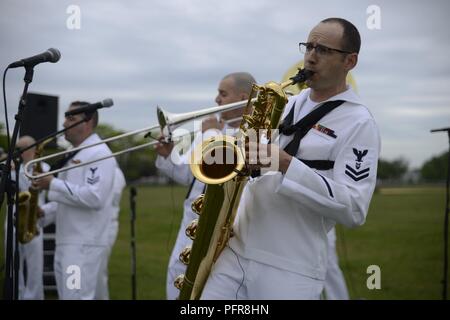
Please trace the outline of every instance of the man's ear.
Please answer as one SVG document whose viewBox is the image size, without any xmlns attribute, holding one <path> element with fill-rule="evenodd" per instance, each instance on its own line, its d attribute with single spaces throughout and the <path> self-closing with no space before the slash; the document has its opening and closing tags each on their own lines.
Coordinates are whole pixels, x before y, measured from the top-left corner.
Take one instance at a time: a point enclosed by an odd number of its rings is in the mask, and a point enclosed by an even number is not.
<svg viewBox="0 0 450 320">
<path fill-rule="evenodd" d="M 353 69 L 356 65 L 358 61 L 358 54 L 356 53 L 350 53 L 352 54 L 348 54 L 345 59 L 346 60 L 345 65 L 346 70 L 349 71 Z"/>
<path fill-rule="evenodd" d="M 88 121 L 86 121 L 86 125 L 93 131 L 95 131 L 94 120 L 92 115 Z"/>
</svg>

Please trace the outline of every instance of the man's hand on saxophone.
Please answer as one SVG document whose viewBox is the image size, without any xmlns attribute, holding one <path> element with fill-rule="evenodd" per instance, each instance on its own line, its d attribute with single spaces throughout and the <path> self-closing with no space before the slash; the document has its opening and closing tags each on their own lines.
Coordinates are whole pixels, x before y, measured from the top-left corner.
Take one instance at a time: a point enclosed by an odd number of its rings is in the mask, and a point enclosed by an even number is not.
<svg viewBox="0 0 450 320">
<path fill-rule="evenodd" d="M 248 167 L 251 171 L 259 170 L 262 168 L 266 168 L 271 167 L 272 170 L 276 170 L 281 172 L 285 174 L 293 157 L 283 150 L 279 148 L 279 146 L 275 144 L 267 144 L 250 141 L 245 144 L 246 155 L 245 160 Z"/>
<path fill-rule="evenodd" d="M 34 179 L 32 183 L 32 187 L 37 189 L 40 190 L 48 190 L 52 180 L 53 180 L 54 177 L 51 175 L 47 176 L 45 176 L 41 178 L 35 179 Z"/>
</svg>

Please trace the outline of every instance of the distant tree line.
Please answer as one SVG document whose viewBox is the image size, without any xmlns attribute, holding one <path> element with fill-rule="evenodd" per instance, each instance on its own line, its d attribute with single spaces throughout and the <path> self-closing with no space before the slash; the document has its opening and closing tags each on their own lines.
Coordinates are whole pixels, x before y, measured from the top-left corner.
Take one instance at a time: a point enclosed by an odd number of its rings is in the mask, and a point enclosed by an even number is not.
<svg viewBox="0 0 450 320">
<path fill-rule="evenodd" d="M 378 162 L 377 178 L 383 180 L 397 180 L 403 177 L 408 170 L 409 165 L 406 159 L 402 158 L 398 158 L 391 161 L 386 160 L 380 158 Z"/>
<path fill-rule="evenodd" d="M 449 153 L 448 151 L 436 156 L 432 157 L 431 159 L 426 161 L 421 168 L 420 173 L 421 173 L 421 177 L 424 181 L 428 181 L 432 182 L 437 181 L 445 181 L 447 176 L 447 170 L 449 170 L 448 165 Z"/>
<path fill-rule="evenodd" d="M 157 170 L 155 166 L 156 153 L 151 145 L 135 151 L 125 153 L 117 157 L 116 158 L 128 182 L 134 181 L 143 177 L 153 176 L 157 174 Z M 151 141 L 150 138 L 145 138 L 142 136 L 133 135 L 135 136 L 130 136 L 107 143 L 113 153 L 119 151 Z M 112 126 L 105 124 L 97 125 L 96 131 L 99 136 L 103 139 L 116 136 L 125 132 L 113 128 Z"/>
<path fill-rule="evenodd" d="M 427 160 L 417 171 L 417 182 L 442 182 L 446 180 L 448 167 L 448 151 Z M 377 178 L 383 181 L 397 181 L 405 177 L 407 173 L 411 172 L 409 166 L 408 161 L 401 157 L 390 161 L 385 159 L 379 159 Z"/>
</svg>

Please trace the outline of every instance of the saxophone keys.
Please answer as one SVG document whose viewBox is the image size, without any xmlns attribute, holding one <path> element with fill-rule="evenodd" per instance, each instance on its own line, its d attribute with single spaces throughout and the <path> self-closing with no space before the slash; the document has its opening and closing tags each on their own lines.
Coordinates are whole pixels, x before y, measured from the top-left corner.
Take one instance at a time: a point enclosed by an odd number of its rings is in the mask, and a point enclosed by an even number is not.
<svg viewBox="0 0 450 320">
<path fill-rule="evenodd" d="M 184 274 L 180 274 L 182 275 L 177 276 L 174 282 L 174 286 L 178 289 L 181 290 L 182 286 L 183 288 L 184 278 Z"/>
<path fill-rule="evenodd" d="M 191 208 L 193 212 L 199 215 L 200 215 L 201 212 L 203 207 L 204 199 L 204 194 L 201 194 L 195 199 L 191 205 Z"/>
<path fill-rule="evenodd" d="M 179 256 L 179 259 L 183 264 L 188 265 L 189 263 L 191 251 L 191 246 L 186 246 L 182 251 Z"/>
<path fill-rule="evenodd" d="M 195 219 L 190 223 L 186 229 L 186 236 L 193 240 L 195 239 L 198 223 L 198 219 Z"/>
</svg>

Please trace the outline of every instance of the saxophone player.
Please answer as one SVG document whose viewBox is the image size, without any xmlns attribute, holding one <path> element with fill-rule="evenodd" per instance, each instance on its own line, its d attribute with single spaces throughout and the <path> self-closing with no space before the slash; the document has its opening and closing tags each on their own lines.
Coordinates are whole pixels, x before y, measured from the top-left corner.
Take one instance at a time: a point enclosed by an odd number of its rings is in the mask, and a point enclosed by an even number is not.
<svg viewBox="0 0 450 320">
<path fill-rule="evenodd" d="M 44 300 L 43 277 L 43 232 L 38 223 L 37 228 L 39 233 L 30 241 L 26 243 L 19 243 L 19 254 L 20 258 L 19 271 L 19 299 L 24 300 Z M 22 152 L 21 157 L 21 161 L 19 177 L 19 184 L 20 192 L 28 191 L 31 186 L 31 181 L 24 175 L 24 167 L 27 163 L 35 158 L 35 153 L 36 147 L 34 147 Z M 17 149 L 24 149 L 34 144 L 36 140 L 30 136 L 22 136 L 18 141 L 16 145 Z M 43 194 L 41 193 L 38 198 L 39 205 L 43 204 L 45 200 Z M 43 164 L 43 170 L 48 171 L 49 167 L 47 164 Z M 15 170 L 11 173 L 15 175 Z"/>
<path fill-rule="evenodd" d="M 300 42 L 300 50 L 304 55 L 305 67 L 312 74 L 306 82 L 309 88 L 290 98 L 285 108 L 278 136 L 271 144 L 249 143 L 246 161 L 250 167 L 261 170 L 261 174 L 248 182 L 242 196 L 233 229 L 234 234 L 213 267 L 202 294 L 202 299 L 319 299 L 324 286 L 327 262 L 327 234 L 337 222 L 351 228 L 364 224 L 375 185 L 380 143 L 378 128 L 371 114 L 360 98 L 345 82 L 347 73 L 356 66 L 361 43 L 359 32 L 353 24 L 341 18 L 330 18 L 322 21 L 312 29 L 306 42 Z M 269 165 L 272 171 L 264 172 L 264 167 Z"/>
<path fill-rule="evenodd" d="M 191 204 L 199 195 L 205 192 L 206 185 L 193 177 L 189 167 L 189 151 L 180 158 L 179 154 L 174 149 L 173 143 L 162 143 L 154 147 L 158 155 L 156 162 L 156 167 L 166 175 L 181 184 L 190 186 L 184 202 L 183 218 L 177 236 L 176 241 L 169 260 L 169 264 L 167 273 L 166 292 L 168 300 L 174 300 L 179 296 L 179 291 L 174 285 L 175 278 L 186 271 L 186 266 L 178 258 L 181 251 L 187 246 L 192 244 L 192 240 L 187 237 L 185 233 L 186 228 L 191 221 L 197 218 L 197 215 L 192 211 Z M 252 84 L 256 82 L 252 75 L 246 72 L 236 72 L 227 75 L 220 81 L 215 102 L 220 106 L 240 101 L 247 100 L 251 91 Z M 202 130 L 191 145 L 190 150 L 200 142 L 199 139 L 206 139 L 212 136 L 219 134 L 223 131 L 236 129 L 240 124 L 243 108 L 223 112 L 220 116 L 220 122 L 214 116 L 203 121 L 202 126 Z"/>
</svg>

